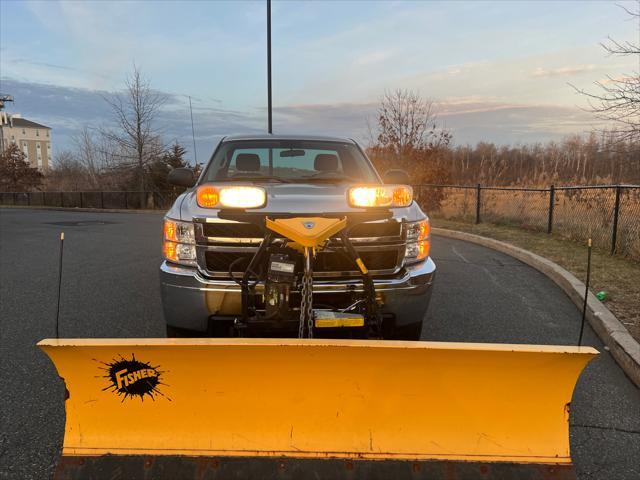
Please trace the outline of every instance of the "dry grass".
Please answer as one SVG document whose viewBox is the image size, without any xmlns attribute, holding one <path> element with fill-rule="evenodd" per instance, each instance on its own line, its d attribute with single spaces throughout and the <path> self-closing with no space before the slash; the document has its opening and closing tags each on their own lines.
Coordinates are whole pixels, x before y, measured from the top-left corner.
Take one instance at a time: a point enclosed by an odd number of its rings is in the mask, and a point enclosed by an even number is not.
<svg viewBox="0 0 640 480">
<path fill-rule="evenodd" d="M 640 262 L 609 255 L 607 251 L 594 247 L 592 254 L 591 292 L 606 291 L 605 304 L 626 327 L 635 338 L 640 341 Z M 586 274 L 587 247 L 583 245 L 544 233 L 523 230 L 517 227 L 482 224 L 478 225 L 436 218 L 432 220 L 433 226 L 467 232 L 507 242 L 535 253 L 553 261 L 569 271 L 584 282 Z"/>
<path fill-rule="evenodd" d="M 596 246 L 603 249 L 609 249 L 611 245 L 615 199 L 615 189 L 586 189 L 582 190 L 557 190 L 555 195 L 553 225 L 554 234 L 570 240 L 582 242 L 591 237 Z M 480 214 L 482 221 L 496 224 L 516 226 L 528 230 L 546 232 L 549 212 L 549 191 L 487 190 L 482 190 L 481 210 Z M 457 220 L 474 221 L 476 211 L 476 189 L 470 189 L 428 187 L 421 189 L 425 210 L 435 217 Z M 622 255 L 640 261 L 640 188 L 622 189 L 620 200 L 620 210 L 617 229 L 617 251 Z M 430 201 L 435 195 L 440 201 Z"/>
</svg>

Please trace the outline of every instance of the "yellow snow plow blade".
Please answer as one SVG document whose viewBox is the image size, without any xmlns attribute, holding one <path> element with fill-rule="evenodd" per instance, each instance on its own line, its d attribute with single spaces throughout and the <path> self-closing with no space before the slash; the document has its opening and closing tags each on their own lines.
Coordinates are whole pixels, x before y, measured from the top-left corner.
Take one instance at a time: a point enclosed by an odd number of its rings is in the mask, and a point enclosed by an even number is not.
<svg viewBox="0 0 640 480">
<path fill-rule="evenodd" d="M 215 457 L 284 457 L 320 459 L 427 460 L 569 464 L 569 405 L 579 373 L 598 352 L 589 347 L 308 339 L 240 339 L 79 339 L 42 340 L 38 345 L 53 361 L 68 390 L 63 456 L 137 455 Z"/>
</svg>

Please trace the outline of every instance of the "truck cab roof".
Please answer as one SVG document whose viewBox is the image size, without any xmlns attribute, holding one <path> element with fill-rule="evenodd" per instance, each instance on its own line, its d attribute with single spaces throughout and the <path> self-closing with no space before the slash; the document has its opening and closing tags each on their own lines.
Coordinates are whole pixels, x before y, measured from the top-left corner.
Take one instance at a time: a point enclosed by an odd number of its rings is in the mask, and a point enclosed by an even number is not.
<svg viewBox="0 0 640 480">
<path fill-rule="evenodd" d="M 312 135 L 273 134 L 236 134 L 223 137 L 222 142 L 241 141 L 268 140 L 297 140 L 320 141 L 350 143 L 355 144 L 356 142 L 352 139 L 339 137 Z"/>
</svg>

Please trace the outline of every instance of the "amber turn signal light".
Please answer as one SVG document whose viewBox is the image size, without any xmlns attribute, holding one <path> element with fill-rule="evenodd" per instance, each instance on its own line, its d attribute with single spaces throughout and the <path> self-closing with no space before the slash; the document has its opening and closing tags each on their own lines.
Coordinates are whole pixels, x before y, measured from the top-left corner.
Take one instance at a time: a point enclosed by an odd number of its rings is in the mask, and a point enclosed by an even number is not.
<svg viewBox="0 0 640 480">
<path fill-rule="evenodd" d="M 208 185 L 204 185 L 197 188 L 197 202 L 199 206 L 206 208 L 213 208 L 218 205 L 220 197 L 219 190 L 215 187 Z"/>
</svg>

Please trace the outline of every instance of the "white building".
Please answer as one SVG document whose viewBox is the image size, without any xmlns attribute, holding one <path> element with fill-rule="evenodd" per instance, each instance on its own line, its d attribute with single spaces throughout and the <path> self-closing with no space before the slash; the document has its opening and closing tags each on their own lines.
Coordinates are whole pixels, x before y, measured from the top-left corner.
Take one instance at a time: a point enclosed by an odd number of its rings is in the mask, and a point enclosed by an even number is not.
<svg viewBox="0 0 640 480">
<path fill-rule="evenodd" d="M 12 144 L 17 144 L 23 152 L 31 165 L 41 170 L 47 170 L 51 164 L 52 153 L 51 148 L 51 128 L 23 118 L 18 114 L 8 114 L 5 112 L 0 112 L 1 144 L 3 149 Z"/>
</svg>

